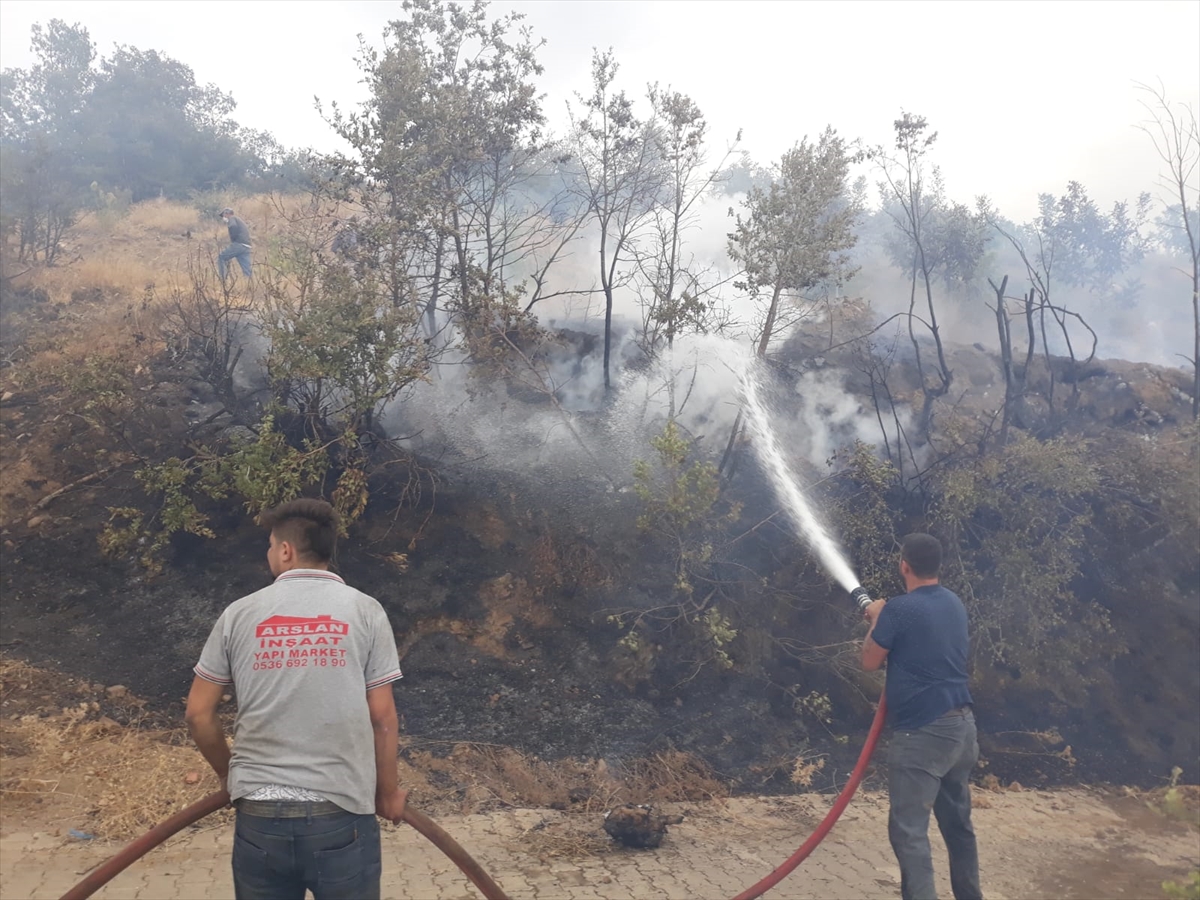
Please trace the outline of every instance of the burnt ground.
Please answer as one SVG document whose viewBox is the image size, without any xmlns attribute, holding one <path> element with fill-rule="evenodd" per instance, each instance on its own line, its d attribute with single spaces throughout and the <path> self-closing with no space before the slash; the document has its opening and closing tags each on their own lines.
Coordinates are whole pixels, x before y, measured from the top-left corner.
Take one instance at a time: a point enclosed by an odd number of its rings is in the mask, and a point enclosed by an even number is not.
<svg viewBox="0 0 1200 900">
<path fill-rule="evenodd" d="M 477 483 L 460 495 L 448 476 L 422 539 L 411 550 L 409 542 L 424 510 L 374 518 L 342 549 L 338 567 L 351 583 L 381 600 L 395 625 L 406 677 L 395 687 L 405 733 L 415 747 L 446 753 L 457 742 L 505 745 L 545 759 L 576 757 L 626 761 L 676 748 L 696 754 L 737 791 L 793 791 L 788 775 L 797 755 L 824 755 L 827 760 L 813 787 L 838 787 L 851 767 L 872 715 L 864 696 L 816 667 L 788 666 L 751 673 L 705 671 L 681 684 L 671 671 L 629 687 L 615 676 L 615 631 L 597 612 L 613 606 L 627 585 L 565 589 L 541 583 L 530 559 L 544 543 L 545 533 L 499 501 L 480 497 Z M 94 536 L 101 523 L 91 504 L 74 502 L 70 520 L 7 529 L 0 586 L 3 597 L 0 643 L 6 653 L 100 683 L 123 684 L 148 701 L 145 709 L 163 724 L 178 724 L 193 665 L 213 621 L 225 605 L 267 583 L 264 535 L 244 522 L 221 540 L 177 537 L 164 575 L 151 580 L 132 562 L 108 560 L 97 553 Z M 1129 741 L 1102 716 L 1067 709 L 1051 701 L 1039 712 L 1035 700 L 1027 707 L 980 707 L 978 714 L 986 774 L 1031 787 L 1088 780 L 1160 785 L 1164 773 L 1159 759 L 1129 754 Z M 824 724 L 797 712 L 778 686 L 790 679 L 827 692 L 833 701 L 833 720 Z M 603 564 L 609 572 L 628 564 L 632 548 L 613 540 Z M 615 499 L 597 521 L 628 522 L 627 500 Z M 389 552 L 407 552 L 408 571 L 400 574 L 384 560 Z M 113 482 L 101 511 L 129 490 Z M 830 621 L 844 622 L 839 610 L 831 610 Z M 1060 740 L 1039 734 L 1057 728 Z"/>
<path fill-rule="evenodd" d="M 838 678 L 825 663 L 782 659 L 753 645 L 735 645 L 733 670 L 693 665 L 675 633 L 664 632 L 653 665 L 618 649 L 619 630 L 606 621 L 612 609 L 650 606 L 673 576 L 631 524 L 637 513 L 635 498 L 588 487 L 539 484 L 436 464 L 440 484 L 415 507 L 396 508 L 396 486 L 374 485 L 372 506 L 342 551 L 337 566 L 352 584 L 381 599 L 396 630 L 406 677 L 395 689 L 408 737 L 438 753 L 458 742 L 506 745 L 546 758 L 577 757 L 626 760 L 675 748 L 695 753 L 739 791 L 794 791 L 788 775 L 798 755 L 822 755 L 827 761 L 813 785 L 825 789 L 843 782 L 870 721 L 878 680 Z M 197 370 L 149 353 L 131 381 L 137 407 L 99 434 L 54 387 L 19 385 L 0 405 L 0 490 L 4 507 L 0 532 L 0 650 L 97 683 L 127 685 L 163 723 L 178 724 L 193 665 L 213 621 L 226 604 L 266 583 L 265 540 L 238 509 L 209 508 L 218 540 L 178 536 L 170 546 L 164 574 L 150 579 L 134 560 L 105 558 L 96 543 L 110 508 L 146 503 L 125 464 L 39 508 L 38 502 L 130 451 L 154 459 L 185 453 L 200 424 L 215 414 L 209 437 L 231 424 Z M 1194 586 L 1180 585 L 1175 607 L 1147 609 L 1127 596 L 1105 596 L 1117 627 L 1132 636 L 1131 652 L 1113 662 L 1084 699 L 1073 702 L 1014 683 L 982 699 L 977 711 L 987 774 L 1029 786 L 1082 781 L 1159 785 L 1177 764 L 1187 780 L 1200 780 L 1200 726 L 1195 713 L 1197 606 Z M 1133 409 L 1137 427 L 1158 428 L 1185 408 L 1175 375 L 1125 363 L 1106 363 L 1084 397 L 1098 428 L 1126 421 Z M 802 616 L 760 622 L 761 631 L 802 629 L 814 644 L 834 645 L 859 636 L 844 600 L 817 580 L 803 599 Z M 797 554 L 789 535 L 762 530 L 737 562 L 752 571 L 789 575 L 779 560 Z M 748 463 L 739 473 L 744 528 L 773 512 L 767 492 Z M 829 698 L 828 717 L 797 708 L 785 689 L 792 685 Z M 956 365 L 983 384 L 994 362 L 957 350 Z M 36 297 L 26 305 L 51 322 L 54 309 Z M 1162 565 L 1150 547 L 1140 565 Z M 407 556 L 405 572 L 388 560 L 397 553 Z M 1102 592 L 1105 572 L 1085 588 Z M 3 342 L 25 341 L 7 327 Z"/>
<path fill-rule="evenodd" d="M 510 545 L 488 550 L 453 523 L 430 534 L 410 557 L 410 572 L 397 576 L 377 559 L 389 546 L 346 546 L 339 568 L 354 585 L 380 599 L 396 627 L 405 677 L 395 689 L 406 735 L 418 746 L 446 746 L 462 741 L 506 745 L 543 758 L 577 757 L 625 760 L 677 748 L 698 754 L 729 781 L 760 789 L 811 742 L 807 727 L 794 716 L 781 717 L 762 679 L 726 675 L 678 686 L 644 686 L 634 691 L 612 680 L 610 656 L 616 630 L 568 620 L 574 611 L 519 594 L 533 591 L 519 579 L 512 588 Z M 6 653 L 97 682 L 125 685 L 143 698 L 162 724 L 178 724 L 193 665 L 214 619 L 225 605 L 268 582 L 262 533 L 247 526 L 222 541 L 181 538 L 165 574 L 151 581 L 132 566 L 99 558 L 89 529 L 64 527 L 62 532 L 32 535 L 6 549 L 0 587 L 5 600 L 0 642 Z M 829 749 L 850 763 L 855 735 L 846 746 L 829 740 Z M 857 725 L 863 731 L 869 722 L 869 709 Z"/>
</svg>

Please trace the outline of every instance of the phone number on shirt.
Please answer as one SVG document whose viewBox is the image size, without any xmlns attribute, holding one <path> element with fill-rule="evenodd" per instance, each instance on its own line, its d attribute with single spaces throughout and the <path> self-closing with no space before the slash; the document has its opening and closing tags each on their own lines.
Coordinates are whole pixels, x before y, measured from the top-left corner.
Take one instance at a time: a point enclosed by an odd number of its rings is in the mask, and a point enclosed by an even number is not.
<svg viewBox="0 0 1200 900">
<path fill-rule="evenodd" d="M 347 662 L 343 659 L 330 659 L 321 657 L 311 659 L 305 658 L 282 660 L 274 659 L 255 662 L 252 667 L 254 671 L 275 669 L 308 667 L 310 663 L 314 667 L 344 667 Z"/>
</svg>

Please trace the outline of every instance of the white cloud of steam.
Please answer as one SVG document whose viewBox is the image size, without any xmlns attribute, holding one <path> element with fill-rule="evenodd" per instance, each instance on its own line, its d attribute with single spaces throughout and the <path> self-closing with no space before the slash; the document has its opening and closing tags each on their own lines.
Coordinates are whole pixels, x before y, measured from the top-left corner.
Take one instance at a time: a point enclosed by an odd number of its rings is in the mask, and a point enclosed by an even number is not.
<svg viewBox="0 0 1200 900">
<path fill-rule="evenodd" d="M 640 367 L 618 366 L 616 386 L 608 402 L 604 401 L 601 340 L 583 358 L 561 354 L 553 359 L 549 380 L 561 386 L 558 406 L 532 395 L 514 396 L 503 383 L 471 384 L 468 365 L 459 360 L 439 366 L 431 381 L 385 411 L 384 424 L 394 436 L 418 433 L 407 445 L 426 456 L 477 468 L 565 484 L 582 481 L 624 488 L 631 483 L 634 460 L 651 458 L 650 439 L 661 431 L 673 406 L 677 422 L 696 440 L 701 451 L 715 461 L 723 451 L 741 404 L 738 374 L 750 355 L 749 343 L 709 336 L 686 336 L 676 341 L 674 351 Z M 796 471 L 811 466 L 820 473 L 827 471 L 826 460 L 839 448 L 858 438 L 872 445 L 881 444 L 877 421 L 845 387 L 845 373 L 825 368 L 805 373 L 794 388 L 774 384 L 765 394 L 778 433 Z M 635 329 L 624 319 L 616 348 L 631 348 Z M 614 359 L 628 361 L 630 354 L 614 351 Z"/>
<path fill-rule="evenodd" d="M 881 443 L 880 428 L 872 410 L 868 409 L 859 398 L 846 389 L 846 373 L 836 369 L 818 369 L 804 373 L 793 388 L 800 404 L 798 415 L 792 421 L 804 431 L 796 435 L 809 463 L 816 468 L 825 468 L 829 459 L 840 449 L 858 440 L 872 446 Z"/>
</svg>

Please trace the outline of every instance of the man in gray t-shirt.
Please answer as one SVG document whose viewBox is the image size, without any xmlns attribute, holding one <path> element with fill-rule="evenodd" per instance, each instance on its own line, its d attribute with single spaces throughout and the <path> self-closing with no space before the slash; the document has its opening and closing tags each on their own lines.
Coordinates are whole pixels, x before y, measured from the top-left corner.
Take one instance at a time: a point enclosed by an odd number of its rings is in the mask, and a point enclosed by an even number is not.
<svg viewBox="0 0 1200 900">
<path fill-rule="evenodd" d="M 325 501 L 296 500 L 276 508 L 262 517 L 270 532 L 268 561 L 275 583 L 231 604 L 219 617 L 201 653 L 187 707 L 187 721 L 194 740 L 227 789 L 238 811 L 233 857 L 235 892 L 238 900 L 303 896 L 307 887 L 320 900 L 338 897 L 379 898 L 381 866 L 377 815 L 398 823 L 404 811 L 405 793 L 397 786 L 397 716 L 391 684 L 401 677 L 394 635 L 381 604 L 347 585 L 328 568 L 336 537 L 336 516 Z M 223 692 L 233 686 L 239 702 L 231 753 L 216 712 Z"/>
</svg>

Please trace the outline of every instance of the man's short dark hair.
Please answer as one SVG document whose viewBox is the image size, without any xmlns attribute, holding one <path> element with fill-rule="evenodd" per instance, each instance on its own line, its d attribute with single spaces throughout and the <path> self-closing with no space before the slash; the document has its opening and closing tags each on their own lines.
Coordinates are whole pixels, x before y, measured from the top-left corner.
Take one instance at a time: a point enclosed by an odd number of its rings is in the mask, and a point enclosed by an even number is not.
<svg viewBox="0 0 1200 900">
<path fill-rule="evenodd" d="M 285 541 L 291 544 L 299 557 L 327 564 L 333 556 L 336 543 L 338 520 L 336 512 L 327 501 L 303 498 L 284 503 L 262 514 L 259 519 L 260 524 L 274 534 L 277 541 Z"/>
<path fill-rule="evenodd" d="M 943 551 L 940 541 L 931 535 L 924 533 L 911 533 L 902 540 L 902 559 L 907 562 L 914 575 L 920 578 L 933 578 L 938 576 L 942 560 Z"/>
</svg>

